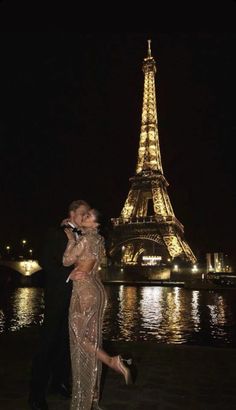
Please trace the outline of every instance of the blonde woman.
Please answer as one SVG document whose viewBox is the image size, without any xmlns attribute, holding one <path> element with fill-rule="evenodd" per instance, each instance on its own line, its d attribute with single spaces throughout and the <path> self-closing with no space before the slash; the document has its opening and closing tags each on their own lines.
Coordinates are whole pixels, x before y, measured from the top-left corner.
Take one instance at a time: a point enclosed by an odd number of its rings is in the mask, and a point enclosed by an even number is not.
<svg viewBox="0 0 236 410">
<path fill-rule="evenodd" d="M 102 259 L 105 253 L 104 238 L 98 233 L 97 210 L 91 210 L 81 224 L 82 232 L 77 242 L 70 229 L 65 229 L 68 239 L 68 244 L 63 257 L 63 265 L 68 266 L 75 265 L 75 268 L 69 276 L 69 279 L 73 279 L 73 287 L 70 305 L 69 314 L 70 349 L 71 353 L 72 373 L 72 391 L 71 410 L 100 410 L 99 403 L 100 383 L 102 362 L 124 376 L 126 384 L 131 383 L 131 374 L 129 368 L 123 364 L 125 360 L 119 355 L 112 357 L 107 354 L 102 348 L 102 332 L 103 318 L 107 300 L 105 289 L 99 276 L 99 267 Z M 80 280 L 74 280 L 78 271 Z"/>
</svg>

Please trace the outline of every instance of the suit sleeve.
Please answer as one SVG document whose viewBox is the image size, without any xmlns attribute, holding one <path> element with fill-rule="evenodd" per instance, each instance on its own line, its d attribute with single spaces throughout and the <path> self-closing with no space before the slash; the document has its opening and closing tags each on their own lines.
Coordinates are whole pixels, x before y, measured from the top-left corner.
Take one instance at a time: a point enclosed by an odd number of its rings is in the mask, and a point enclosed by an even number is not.
<svg viewBox="0 0 236 410">
<path fill-rule="evenodd" d="M 51 230 L 47 232 L 42 249 L 40 261 L 42 268 L 49 272 L 56 271 L 63 267 L 62 261 L 62 257 L 66 247 L 66 240 L 64 237 L 64 233 L 60 231 L 56 230 Z"/>
</svg>

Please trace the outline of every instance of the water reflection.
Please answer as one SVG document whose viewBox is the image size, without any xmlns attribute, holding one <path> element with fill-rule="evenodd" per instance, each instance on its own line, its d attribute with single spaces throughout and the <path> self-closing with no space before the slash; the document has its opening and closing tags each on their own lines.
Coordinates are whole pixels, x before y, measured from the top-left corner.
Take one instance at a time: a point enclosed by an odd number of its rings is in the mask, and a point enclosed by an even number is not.
<svg viewBox="0 0 236 410">
<path fill-rule="evenodd" d="M 117 294 L 117 288 L 113 287 L 108 289 L 109 301 L 105 318 L 104 331 L 104 335 L 107 339 L 116 340 L 156 340 L 163 343 L 170 343 L 181 344 L 186 343 L 206 345 L 211 344 L 218 345 L 227 344 L 234 345 L 236 340 L 235 329 L 236 307 L 234 301 L 234 293 L 231 291 L 225 291 L 221 295 L 210 292 L 194 290 L 186 290 L 182 288 L 156 287 L 131 287 L 121 286 Z M 116 310 L 118 316 L 114 316 L 114 309 Z M 114 331 L 115 328 L 120 330 Z"/>
<path fill-rule="evenodd" d="M 172 342 L 178 343 L 182 343 L 187 340 L 184 339 L 183 331 L 186 327 L 186 321 L 184 309 L 183 299 L 180 297 L 181 289 L 177 288 L 173 288 L 173 292 L 168 293 L 167 298 L 167 330 L 169 327 L 168 338 L 167 342 L 174 343 Z"/>
<path fill-rule="evenodd" d="M 135 334 L 135 329 L 138 323 L 137 306 L 137 289 L 134 287 L 130 287 L 120 286 L 119 297 L 119 306 L 118 319 L 119 329 L 121 337 L 125 340 L 131 340 L 131 335 Z"/>
<path fill-rule="evenodd" d="M 141 287 L 129 286 L 107 286 L 108 303 L 104 321 L 104 338 L 111 340 L 121 340 L 125 341 L 134 340 L 155 340 L 162 343 L 170 343 L 181 344 L 186 343 L 206 345 L 235 345 L 236 337 L 235 325 L 236 311 L 235 297 L 233 291 L 218 293 L 204 291 L 186 290 L 182 288 L 177 288 L 150 286 Z M 3 297 L 0 293 L 0 332 L 9 331 L 15 331 L 23 327 L 31 326 L 33 324 L 41 324 L 43 319 L 43 288 L 28 288 L 17 288 Z"/>
<path fill-rule="evenodd" d="M 200 330 L 200 320 L 199 301 L 199 293 L 201 293 L 197 290 L 193 290 L 192 292 L 191 311 L 191 316 L 194 327 L 194 331 L 197 332 Z"/>
<path fill-rule="evenodd" d="M 17 330 L 22 327 L 28 326 L 32 323 L 35 323 L 35 316 L 37 316 L 38 306 L 38 302 L 40 302 L 37 288 L 18 288 L 15 293 L 14 306 L 13 310 L 14 314 L 12 321 L 11 328 L 12 331 Z M 37 322 L 41 323 L 40 316 L 37 321 Z M 43 313 L 41 313 L 41 320 L 43 317 Z M 41 299 L 41 306 L 43 302 Z"/>
<path fill-rule="evenodd" d="M 182 289 L 177 287 L 173 288 L 155 287 L 151 287 L 142 289 L 142 297 L 140 303 L 140 310 L 142 321 L 141 325 L 143 337 L 144 340 L 149 340 L 150 334 L 158 340 L 169 343 L 183 343 L 187 342 L 187 334 L 193 330 L 193 321 L 188 312 L 190 302 L 189 297 L 186 293 L 185 298 Z"/>
<path fill-rule="evenodd" d="M 33 288 L 23 287 L 15 289 L 11 292 L 1 300 L 0 321 L 0 332 L 7 331 L 15 331 L 21 329 L 19 328 L 30 326 L 34 324 L 41 324 L 43 320 L 43 309 L 44 305 L 43 300 L 43 289 L 39 288 Z"/>
<path fill-rule="evenodd" d="M 140 307 L 139 305 L 140 314 L 141 328 L 140 333 L 145 341 L 148 339 L 148 334 L 152 334 L 154 336 L 158 339 L 160 338 L 159 335 L 158 328 L 159 330 L 163 321 L 163 310 L 159 308 L 164 304 L 164 294 L 165 288 L 157 287 L 145 287 L 141 289 Z"/>
<path fill-rule="evenodd" d="M 3 311 L 1 309 L 0 311 L 0 332 L 1 334 L 4 330 L 5 324 L 5 316 Z"/>
<path fill-rule="evenodd" d="M 226 314 L 227 310 L 222 296 L 218 296 L 216 300 L 215 296 L 212 304 L 207 305 L 210 315 L 210 327 L 211 333 L 213 338 L 220 338 L 218 337 L 224 338 L 224 339 L 228 344 L 230 341 L 227 332 L 227 325 L 228 319 L 227 321 Z"/>
</svg>

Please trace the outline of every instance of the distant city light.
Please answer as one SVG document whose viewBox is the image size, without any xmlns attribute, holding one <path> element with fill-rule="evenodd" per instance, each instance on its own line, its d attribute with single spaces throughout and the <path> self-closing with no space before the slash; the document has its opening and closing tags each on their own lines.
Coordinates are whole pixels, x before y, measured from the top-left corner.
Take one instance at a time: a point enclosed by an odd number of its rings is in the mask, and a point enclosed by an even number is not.
<svg viewBox="0 0 236 410">
<path fill-rule="evenodd" d="M 198 270 L 198 268 L 196 264 L 194 264 L 192 270 L 192 272 L 197 272 Z"/>
<path fill-rule="evenodd" d="M 143 256 L 142 259 L 145 260 L 150 260 L 154 261 L 155 260 L 160 260 L 163 258 L 160 256 Z"/>
<path fill-rule="evenodd" d="M 142 259 L 144 262 L 142 265 L 156 265 L 158 261 L 162 260 L 162 257 L 160 256 L 155 256 L 149 255 L 151 256 L 143 256 Z"/>
<path fill-rule="evenodd" d="M 206 264 L 207 272 L 232 272 L 233 270 L 228 261 L 228 255 L 226 255 L 222 252 L 213 252 L 211 253 L 207 253 L 206 256 Z"/>
</svg>

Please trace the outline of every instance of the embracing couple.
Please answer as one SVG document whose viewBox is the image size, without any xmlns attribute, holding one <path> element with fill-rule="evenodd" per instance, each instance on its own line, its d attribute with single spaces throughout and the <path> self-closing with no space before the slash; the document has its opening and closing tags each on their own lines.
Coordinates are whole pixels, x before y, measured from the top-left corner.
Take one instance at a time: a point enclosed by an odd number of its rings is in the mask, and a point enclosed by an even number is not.
<svg viewBox="0 0 236 410">
<path fill-rule="evenodd" d="M 129 368 L 124 363 L 124 359 L 120 356 L 109 356 L 102 348 L 102 327 L 104 313 L 107 301 L 106 292 L 99 276 L 99 266 L 105 254 L 104 239 L 98 232 L 98 212 L 90 207 L 86 201 L 76 200 L 69 205 L 68 218 L 64 220 L 60 227 L 50 230 L 45 240 L 43 253 L 40 263 L 45 273 L 45 292 L 44 296 L 45 304 L 44 321 L 42 326 L 39 347 L 32 363 L 30 384 L 29 405 L 32 410 L 48 410 L 46 395 L 48 391 L 61 393 L 65 397 L 71 398 L 71 410 L 99 410 L 100 386 L 102 363 L 122 374 L 127 385 L 132 380 Z"/>
</svg>

